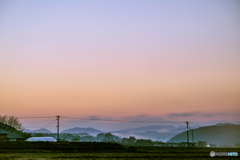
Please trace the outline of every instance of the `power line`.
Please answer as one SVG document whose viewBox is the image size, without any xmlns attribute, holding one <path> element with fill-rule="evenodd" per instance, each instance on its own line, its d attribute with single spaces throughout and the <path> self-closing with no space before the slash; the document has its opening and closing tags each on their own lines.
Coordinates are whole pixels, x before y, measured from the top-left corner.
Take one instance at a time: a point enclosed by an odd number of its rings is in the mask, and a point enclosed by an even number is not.
<svg viewBox="0 0 240 160">
<path fill-rule="evenodd" d="M 55 118 L 55 116 L 50 116 L 52 117 L 16 117 L 19 118 L 25 119 L 30 118 L 37 118 L 35 119 L 40 118 Z"/>
<path fill-rule="evenodd" d="M 28 129 L 32 129 L 37 128 L 35 129 L 43 128 L 41 127 L 25 127 Z M 55 126 L 46 126 L 48 127 L 44 127 L 44 128 L 57 127 Z"/>
<path fill-rule="evenodd" d="M 118 120 L 112 119 L 114 120 L 104 119 L 87 118 L 73 117 L 69 117 L 59 116 L 62 118 L 71 119 L 75 119 L 88 120 L 101 121 L 105 121 L 120 122 L 134 122 L 149 123 L 187 123 L 185 122 L 180 122 L 172 121 L 168 122 L 164 121 L 144 121 L 128 120 L 122 120 L 116 119 Z M 52 116 L 48 117 L 16 117 L 19 118 L 25 119 L 30 118 L 37 118 L 35 119 L 40 118 L 54 118 L 57 116 Z"/>
<path fill-rule="evenodd" d="M 54 118 L 54 116 L 50 116 L 46 117 L 18 117 L 16 118 L 25 119 L 34 119 L 32 118 L 39 119 L 43 119 Z M 41 127 L 26 127 L 29 128 L 33 129 L 36 128 L 44 128 L 55 127 L 57 126 L 48 126 L 51 124 L 55 121 L 57 121 L 55 120 L 53 121 L 52 121 L 49 123 Z"/>
<path fill-rule="evenodd" d="M 44 128 L 48 126 L 57 120 L 55 119 L 52 121 L 46 125 L 45 125 L 42 127 L 40 128 Z"/>
<path fill-rule="evenodd" d="M 55 120 L 54 118 L 54 120 L 45 125 L 41 127 L 26 127 L 29 128 L 44 128 L 55 127 L 57 126 L 48 126 L 57 120 Z"/>
<path fill-rule="evenodd" d="M 121 120 L 117 119 L 119 120 L 113 119 L 112 120 L 106 119 L 101 119 L 95 118 L 97 119 L 93 118 L 95 119 L 91 118 L 86 118 L 72 117 L 62 117 L 61 115 L 61 118 L 72 119 L 88 120 L 99 121 L 103 121 L 118 122 L 127 122 L 142 123 L 187 123 L 185 122 L 173 122 L 169 121 L 171 122 L 156 121 L 143 121 L 129 120 Z"/>
</svg>

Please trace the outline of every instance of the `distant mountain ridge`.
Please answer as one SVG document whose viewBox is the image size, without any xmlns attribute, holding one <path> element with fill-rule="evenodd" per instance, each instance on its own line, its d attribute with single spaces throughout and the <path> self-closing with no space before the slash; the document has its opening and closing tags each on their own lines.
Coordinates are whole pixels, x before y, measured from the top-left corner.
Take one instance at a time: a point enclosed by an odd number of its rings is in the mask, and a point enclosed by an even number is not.
<svg viewBox="0 0 240 160">
<path fill-rule="evenodd" d="M 98 129 L 87 127 L 89 128 L 82 128 L 77 127 L 73 128 L 67 129 L 61 132 L 62 133 L 87 133 L 91 135 L 98 135 L 96 134 L 103 132 L 99 130 L 96 130 Z"/>
<path fill-rule="evenodd" d="M 125 137 L 134 136 L 139 139 L 150 139 L 155 140 L 164 141 L 164 142 L 168 140 L 172 137 L 179 133 L 184 132 L 182 131 L 186 130 L 186 126 L 183 126 L 183 125 L 175 127 L 170 125 L 171 126 L 159 125 L 149 125 L 151 126 L 146 126 L 142 127 L 132 128 L 120 130 L 110 132 L 121 137 Z"/>
<path fill-rule="evenodd" d="M 25 129 L 24 132 L 29 133 L 53 133 L 53 132 L 47 129 L 43 128 L 35 130 L 33 130 Z"/>
<path fill-rule="evenodd" d="M 136 132 L 140 132 L 153 131 L 170 130 L 175 128 L 172 126 L 168 126 L 154 125 L 150 125 L 152 126 L 147 126 L 134 128 L 130 128 L 121 130 L 118 131 L 125 131 Z M 115 132 L 117 132 L 116 130 Z"/>
<path fill-rule="evenodd" d="M 170 125 L 166 126 L 160 125 L 151 125 L 149 126 L 139 127 L 135 128 L 131 128 L 125 129 L 114 131 L 112 132 L 120 132 L 124 131 L 131 132 L 141 132 L 141 133 L 149 131 L 165 132 L 173 132 L 180 129 L 181 130 L 187 129 L 186 128 L 186 126 L 181 126 L 183 125 L 175 127 Z"/>
</svg>

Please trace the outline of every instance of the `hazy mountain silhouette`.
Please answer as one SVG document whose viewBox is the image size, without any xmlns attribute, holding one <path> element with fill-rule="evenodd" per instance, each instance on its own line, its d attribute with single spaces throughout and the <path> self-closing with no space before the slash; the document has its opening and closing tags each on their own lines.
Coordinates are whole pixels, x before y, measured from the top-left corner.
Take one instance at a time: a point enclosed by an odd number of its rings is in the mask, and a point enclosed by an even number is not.
<svg viewBox="0 0 240 160">
<path fill-rule="evenodd" d="M 185 129 L 186 131 L 186 126 L 180 126 L 174 127 L 176 126 L 172 126 L 150 125 L 152 126 L 147 126 L 134 128 L 122 129 L 124 130 L 111 131 L 112 134 L 122 137 L 127 137 L 134 136 L 139 139 L 150 139 L 155 140 L 166 141 L 168 140 L 175 135 L 184 131 Z M 73 128 L 67 129 L 61 132 L 62 133 L 69 133 L 74 134 L 79 133 L 87 133 L 93 136 L 95 136 L 99 133 L 103 133 L 105 131 L 101 131 L 94 128 L 82 128 L 77 127 Z"/>
<path fill-rule="evenodd" d="M 152 126 L 147 126 L 134 128 L 130 128 L 116 131 L 113 131 L 113 133 L 116 132 L 141 132 L 141 133 L 149 131 L 164 132 L 175 132 L 177 130 L 184 131 L 182 130 L 186 129 L 186 126 L 181 126 L 175 127 L 170 125 L 166 126 L 160 125 L 150 125 Z"/>
<path fill-rule="evenodd" d="M 77 127 L 73 128 L 67 129 L 61 132 L 62 133 L 87 133 L 91 135 L 97 135 L 97 134 L 102 132 L 102 131 L 92 128 L 82 128 Z"/>
<path fill-rule="evenodd" d="M 33 130 L 25 129 L 24 132 L 29 133 L 53 133 L 53 132 L 47 129 L 43 128 L 41 129 Z"/>
<path fill-rule="evenodd" d="M 172 137 L 176 135 L 178 133 L 164 132 L 148 131 L 147 132 L 141 133 L 137 133 L 136 137 L 139 139 L 150 139 L 155 140 L 164 141 L 164 142 L 168 140 Z"/>
<path fill-rule="evenodd" d="M 210 143 L 221 146 L 226 145 L 233 146 L 237 143 L 240 142 L 240 125 L 236 125 L 227 123 L 226 124 L 220 123 L 222 124 L 218 124 L 211 126 L 200 127 L 196 129 L 193 129 L 194 141 L 196 142 L 197 140 L 206 141 L 208 142 L 208 145 Z M 168 142 L 187 142 L 187 132 L 185 131 L 171 138 Z M 189 139 L 191 143 L 192 141 L 192 132 L 190 129 L 189 134 Z"/>
<path fill-rule="evenodd" d="M 174 127 L 172 126 L 166 126 L 154 125 L 150 125 L 152 126 L 147 126 L 135 128 L 131 128 L 120 130 L 119 131 L 124 131 L 135 132 L 139 132 L 154 131 L 162 131 L 174 129 Z M 114 131 L 117 132 L 118 132 L 118 131 Z"/>
<path fill-rule="evenodd" d="M 186 131 L 186 126 L 177 126 L 177 127 L 169 125 L 168 126 L 158 125 L 153 125 L 149 126 L 146 126 L 142 127 L 125 129 L 121 130 L 113 131 L 110 133 L 117 135 L 121 137 L 125 137 L 134 136 L 139 139 L 149 139 L 162 141 L 166 141 L 168 140 L 175 135 L 184 131 L 185 129 Z"/>
</svg>

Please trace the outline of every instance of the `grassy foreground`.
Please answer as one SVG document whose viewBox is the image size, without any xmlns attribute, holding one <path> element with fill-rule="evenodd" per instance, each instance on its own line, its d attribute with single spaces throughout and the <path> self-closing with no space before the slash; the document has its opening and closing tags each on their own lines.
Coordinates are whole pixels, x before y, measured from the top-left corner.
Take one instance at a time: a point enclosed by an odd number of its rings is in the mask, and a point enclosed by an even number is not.
<svg viewBox="0 0 240 160">
<path fill-rule="evenodd" d="M 52 143 L 21 143 L 21 145 L 18 143 L 9 143 L 4 147 L 4 143 L 0 143 L 0 160 L 6 160 L 10 159 L 19 160 L 60 160 L 93 159 L 100 159 L 104 160 L 109 159 L 123 159 L 121 160 L 130 159 L 165 159 L 169 160 L 174 159 L 239 159 L 240 156 L 234 157 L 210 157 L 210 151 L 221 152 L 237 152 L 240 154 L 240 148 L 198 148 L 176 147 L 125 147 L 118 144 L 106 143 Z"/>
</svg>

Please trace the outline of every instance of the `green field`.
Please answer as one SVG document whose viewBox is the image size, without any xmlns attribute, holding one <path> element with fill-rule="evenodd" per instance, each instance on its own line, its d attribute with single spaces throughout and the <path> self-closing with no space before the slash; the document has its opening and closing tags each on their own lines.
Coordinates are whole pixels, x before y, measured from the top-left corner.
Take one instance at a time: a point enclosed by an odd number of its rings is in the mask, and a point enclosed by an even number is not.
<svg viewBox="0 0 240 160">
<path fill-rule="evenodd" d="M 239 156 L 235 157 L 210 157 L 210 151 L 221 152 L 236 152 L 240 153 L 240 148 L 199 148 L 177 147 L 140 147 L 142 146 L 134 147 L 130 147 L 122 146 L 118 144 L 106 143 L 43 143 L 0 143 L 0 160 L 8 159 L 25 160 L 49 160 L 53 159 L 58 160 L 70 159 L 68 160 L 83 159 L 139 159 L 165 159 L 169 160 L 174 159 L 228 159 L 239 159 Z"/>
</svg>

